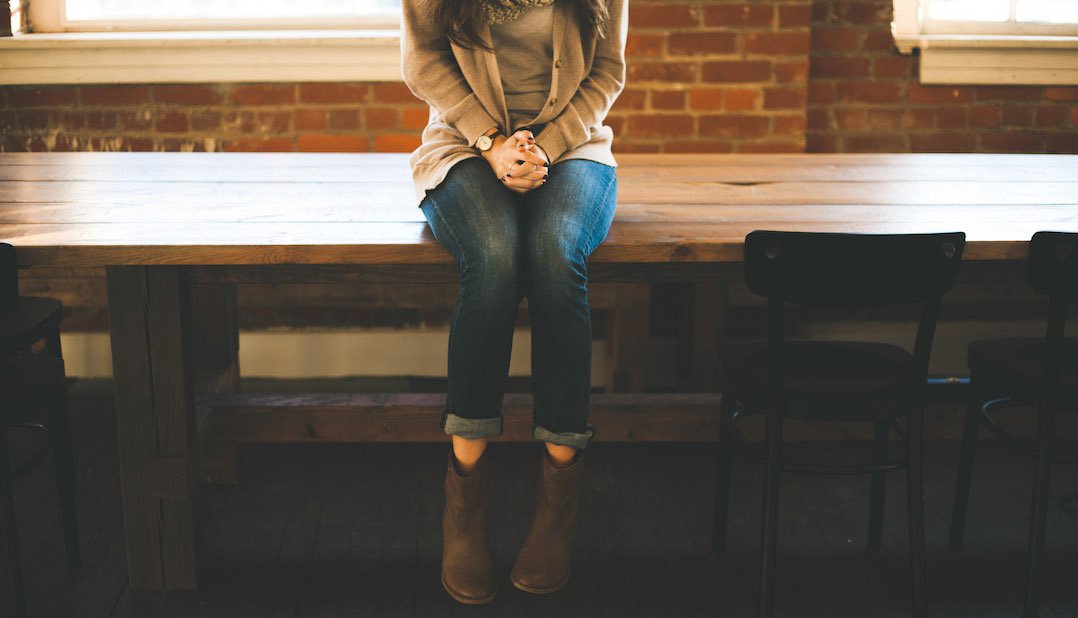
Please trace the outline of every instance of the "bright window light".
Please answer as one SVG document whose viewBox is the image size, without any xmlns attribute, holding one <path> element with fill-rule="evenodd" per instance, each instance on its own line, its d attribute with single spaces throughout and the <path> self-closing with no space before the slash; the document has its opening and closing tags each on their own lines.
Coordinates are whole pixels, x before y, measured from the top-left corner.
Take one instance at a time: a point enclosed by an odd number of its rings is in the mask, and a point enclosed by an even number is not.
<svg viewBox="0 0 1078 618">
<path fill-rule="evenodd" d="M 399 14 L 401 0 L 172 0 L 66 0 L 66 17 L 68 21 L 123 20 L 193 20 L 238 19 L 341 18 L 364 17 Z"/>
<path fill-rule="evenodd" d="M 1078 23 L 1078 0 L 1020 0 L 1017 5 L 1017 22 L 1064 23 Z"/>
<path fill-rule="evenodd" d="M 942 20 L 985 21 L 996 22 L 1007 22 L 1010 17 L 1010 0 L 932 0 L 930 7 L 930 19 Z"/>
</svg>

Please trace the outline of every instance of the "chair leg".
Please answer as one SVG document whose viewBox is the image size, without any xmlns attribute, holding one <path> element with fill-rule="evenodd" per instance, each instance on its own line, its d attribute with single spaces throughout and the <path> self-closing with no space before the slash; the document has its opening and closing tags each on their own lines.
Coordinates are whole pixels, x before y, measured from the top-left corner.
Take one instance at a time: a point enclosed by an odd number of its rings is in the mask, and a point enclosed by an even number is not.
<svg viewBox="0 0 1078 618">
<path fill-rule="evenodd" d="M 718 458 L 713 517 L 712 546 L 713 553 L 722 554 L 726 551 L 729 508 L 731 466 L 733 443 L 733 428 L 732 415 L 736 408 L 736 400 L 724 392 L 722 400 L 720 414 L 720 433 L 718 443 Z"/>
<path fill-rule="evenodd" d="M 1028 565 L 1025 607 L 1023 617 L 1034 618 L 1038 617 L 1043 569 L 1043 558 L 1046 528 L 1046 521 L 1052 451 L 1052 438 L 1054 430 L 1054 402 L 1041 400 L 1039 407 L 1036 444 L 1036 458 L 1034 476 L 1034 485 L 1028 546 Z"/>
<path fill-rule="evenodd" d="M 974 386 L 974 381 L 971 377 L 971 386 L 972 390 L 967 405 L 961 444 L 956 486 L 949 538 L 949 547 L 953 550 L 959 550 L 963 543 L 968 510 L 968 504 L 972 478 L 974 458 L 979 427 L 982 401 Z"/>
<path fill-rule="evenodd" d="M 908 517 L 911 563 L 912 597 L 912 614 L 915 618 L 925 616 L 926 604 L 926 563 L 923 478 L 923 419 L 921 410 L 911 412 L 907 429 L 907 495 Z"/>
<path fill-rule="evenodd" d="M 882 540 L 883 515 L 885 502 L 886 486 L 886 472 L 874 472 L 871 477 L 870 516 L 868 539 L 868 550 L 876 553 L 881 548 Z M 883 421 L 875 423 L 873 446 L 873 465 L 884 465 L 887 461 L 887 457 L 889 434 L 889 424 Z"/>
<path fill-rule="evenodd" d="M 774 609 L 775 565 L 777 553 L 777 530 L 781 461 L 782 418 L 779 410 L 769 410 L 767 417 L 766 438 L 767 458 L 764 482 L 764 496 L 763 503 L 764 519 L 762 531 L 761 556 L 761 583 L 759 603 L 760 611 L 760 618 L 772 618 Z"/>
<path fill-rule="evenodd" d="M 18 618 L 25 618 L 27 612 L 22 582 L 14 508 L 13 491 L 9 470 L 10 462 L 7 447 L 6 429 L 0 426 L 0 612 Z"/>
<path fill-rule="evenodd" d="M 56 395 L 50 407 L 53 433 L 53 451 L 64 532 L 66 552 L 69 566 L 73 568 L 81 565 L 81 556 L 74 491 L 75 487 L 75 480 L 70 425 L 65 388 Z"/>
</svg>

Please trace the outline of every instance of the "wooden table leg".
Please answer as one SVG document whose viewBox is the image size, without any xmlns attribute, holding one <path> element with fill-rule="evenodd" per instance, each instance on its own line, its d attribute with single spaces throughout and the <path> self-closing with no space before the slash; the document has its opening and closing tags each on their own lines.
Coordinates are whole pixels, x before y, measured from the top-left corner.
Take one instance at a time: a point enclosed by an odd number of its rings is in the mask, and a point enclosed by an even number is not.
<svg viewBox="0 0 1078 618">
<path fill-rule="evenodd" d="M 194 431 L 194 396 L 190 345 L 185 335 L 189 329 L 189 288 L 184 269 L 170 266 L 110 266 L 106 268 L 125 532 L 130 585 L 133 590 L 168 590 L 196 588 L 196 541 L 193 517 L 193 493 L 196 488 L 194 460 L 190 446 Z"/>
<path fill-rule="evenodd" d="M 240 392 L 239 339 L 236 286 L 232 284 L 195 284 L 190 287 L 190 297 L 195 383 L 196 393 L 236 393 Z M 218 439 L 215 420 L 211 408 L 199 408 L 198 413 L 197 434 L 197 448 L 199 455 L 199 478 L 203 483 L 224 484 L 238 484 L 238 445 Z"/>
<path fill-rule="evenodd" d="M 651 285 L 646 283 L 623 283 L 615 286 L 615 302 L 611 317 L 608 346 L 609 352 L 607 379 L 607 392 L 640 392 L 644 391 L 649 327 Z"/>
</svg>

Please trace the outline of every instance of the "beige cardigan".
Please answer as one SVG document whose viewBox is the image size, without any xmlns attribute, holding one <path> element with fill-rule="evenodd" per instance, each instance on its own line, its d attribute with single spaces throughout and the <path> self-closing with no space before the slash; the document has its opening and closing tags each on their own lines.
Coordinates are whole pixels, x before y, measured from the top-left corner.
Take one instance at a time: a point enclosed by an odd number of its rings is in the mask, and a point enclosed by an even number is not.
<svg viewBox="0 0 1078 618">
<path fill-rule="evenodd" d="M 403 81 L 415 95 L 430 105 L 430 118 L 422 134 L 422 143 L 410 156 L 418 205 L 428 191 L 439 185 L 454 164 L 466 158 L 480 156 L 474 145 L 478 137 L 496 125 L 504 135 L 510 125 L 495 54 L 479 48 L 470 50 L 452 43 L 433 19 L 429 4 L 423 0 L 403 0 L 401 39 Z M 548 103 L 531 124 L 545 126 L 535 139 L 554 163 L 575 157 L 617 166 L 611 150 L 613 131 L 602 122 L 625 84 L 625 47 L 628 21 L 627 0 L 608 0 L 609 17 L 605 37 L 584 42 L 572 9 L 565 0 L 555 0 L 552 81 Z M 479 36 L 492 47 L 490 29 L 484 22 Z"/>
</svg>

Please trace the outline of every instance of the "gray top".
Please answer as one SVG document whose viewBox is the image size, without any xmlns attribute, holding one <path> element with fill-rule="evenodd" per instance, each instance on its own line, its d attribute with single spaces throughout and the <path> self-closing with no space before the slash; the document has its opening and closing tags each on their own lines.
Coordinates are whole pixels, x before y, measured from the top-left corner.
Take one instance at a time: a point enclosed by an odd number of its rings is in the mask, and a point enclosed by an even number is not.
<svg viewBox="0 0 1078 618">
<path fill-rule="evenodd" d="M 507 23 L 490 25 L 491 38 L 496 52 L 499 72 L 512 125 L 511 130 L 515 131 L 535 119 L 546 103 L 551 90 L 553 54 L 553 30 L 554 4 L 528 8 L 516 19 Z"/>
</svg>

